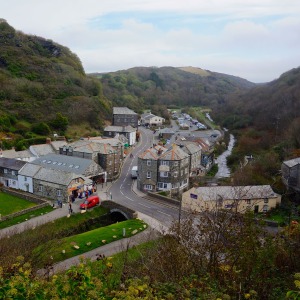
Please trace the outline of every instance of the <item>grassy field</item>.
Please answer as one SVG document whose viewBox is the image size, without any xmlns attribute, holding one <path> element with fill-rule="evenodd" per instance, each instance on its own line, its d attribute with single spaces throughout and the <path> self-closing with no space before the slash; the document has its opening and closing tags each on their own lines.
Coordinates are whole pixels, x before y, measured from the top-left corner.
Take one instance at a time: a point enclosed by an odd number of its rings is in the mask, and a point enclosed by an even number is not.
<svg viewBox="0 0 300 300">
<path fill-rule="evenodd" d="M 52 240 L 39 246 L 33 251 L 35 256 L 39 258 L 39 263 L 43 264 L 48 261 L 48 260 L 51 255 L 53 263 L 64 260 L 68 258 L 76 256 L 123 238 L 131 237 L 133 235 L 146 229 L 147 225 L 142 221 L 138 219 L 132 219 L 125 221 L 116 223 L 105 227 L 101 227 L 90 231 L 64 238 Z M 123 228 L 125 228 L 125 236 L 123 236 Z"/>
<path fill-rule="evenodd" d="M 36 206 L 36 204 L 32 202 L 23 199 L 12 195 L 1 192 L 0 193 L 0 215 L 5 216 L 31 207 Z"/>
<path fill-rule="evenodd" d="M 3 221 L 0 222 L 0 229 L 1 229 L 18 224 L 28 220 L 34 217 L 36 217 L 47 213 L 53 211 L 52 205 L 51 207 L 50 205 L 45 207 L 37 209 L 33 211 L 23 214 L 19 216 L 14 217 L 11 219 L 10 219 Z"/>
</svg>

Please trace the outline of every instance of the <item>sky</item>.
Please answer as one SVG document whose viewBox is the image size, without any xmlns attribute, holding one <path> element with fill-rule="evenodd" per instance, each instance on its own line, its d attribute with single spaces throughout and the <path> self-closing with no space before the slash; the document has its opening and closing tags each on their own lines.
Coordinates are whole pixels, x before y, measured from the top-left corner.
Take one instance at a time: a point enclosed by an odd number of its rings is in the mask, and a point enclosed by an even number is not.
<svg viewBox="0 0 300 300">
<path fill-rule="evenodd" d="M 300 0 L 294 0 L 102 0 L 0 0 L 0 18 L 4 19 L 17 30 L 50 39 L 67 47 L 80 58 L 86 73 L 99 72 L 111 72 L 140 66 L 151 67 L 171 66 L 176 67 L 190 66 L 241 77 L 253 82 L 268 82 L 277 78 L 286 71 L 300 66 Z"/>
</svg>

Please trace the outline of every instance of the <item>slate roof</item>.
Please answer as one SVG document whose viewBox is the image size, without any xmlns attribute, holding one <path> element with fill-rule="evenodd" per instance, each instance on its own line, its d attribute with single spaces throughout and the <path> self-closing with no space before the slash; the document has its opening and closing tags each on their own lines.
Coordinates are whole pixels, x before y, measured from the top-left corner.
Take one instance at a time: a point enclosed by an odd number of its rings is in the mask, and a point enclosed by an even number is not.
<svg viewBox="0 0 300 300">
<path fill-rule="evenodd" d="M 100 137 L 92 137 L 88 139 L 85 139 L 85 141 L 90 141 L 95 143 L 104 144 L 109 144 L 113 147 L 117 147 L 118 145 L 122 145 L 122 142 L 117 138 L 108 138 L 102 137 L 104 138 Z"/>
<path fill-rule="evenodd" d="M 12 150 L 6 150 L 2 151 L 2 157 L 8 158 L 21 159 L 29 159 L 33 157 L 33 154 L 28 150 L 19 151 L 15 151 L 15 149 L 10 149 Z"/>
<path fill-rule="evenodd" d="M 176 144 L 185 152 L 191 155 L 196 153 L 200 151 L 201 151 L 201 149 L 200 145 L 194 142 L 186 141 L 176 141 Z"/>
<path fill-rule="evenodd" d="M 2 167 L 8 169 L 19 171 L 26 163 L 25 161 L 17 160 L 18 159 L 8 158 L 3 157 L 1 158 L 0 159 L 0 167 Z"/>
<path fill-rule="evenodd" d="M 174 130 L 171 129 L 167 127 L 162 129 L 158 132 L 160 133 L 165 134 L 175 134 Z"/>
<path fill-rule="evenodd" d="M 73 179 L 80 178 L 78 177 L 84 178 L 84 177 L 74 173 L 60 170 L 52 170 L 42 167 L 41 167 L 38 172 L 34 175 L 34 179 L 40 180 L 52 183 L 68 186 Z"/>
<path fill-rule="evenodd" d="M 56 154 L 49 154 L 47 155 L 39 158 L 33 161 L 32 164 L 40 165 L 44 168 L 48 169 L 66 171 L 64 172 L 79 174 L 84 174 L 87 169 L 92 165 L 96 166 L 94 167 L 99 167 L 93 160 L 81 158 L 73 156 L 62 155 Z"/>
<path fill-rule="evenodd" d="M 189 192 L 198 194 L 205 201 L 217 201 L 220 197 L 224 200 L 246 200 L 266 198 L 276 198 L 278 195 L 272 189 L 270 185 L 260 185 L 256 186 L 226 186 L 204 187 L 192 188 Z"/>
<path fill-rule="evenodd" d="M 292 159 L 291 160 L 285 161 L 282 163 L 284 164 L 290 168 L 295 166 L 299 164 L 300 164 L 300 157 Z"/>
<path fill-rule="evenodd" d="M 33 145 L 29 147 L 29 151 L 31 151 L 34 155 L 39 157 L 42 156 L 46 155 L 50 153 L 55 153 L 55 151 L 51 145 L 52 144 L 43 144 L 39 145 Z"/>
<path fill-rule="evenodd" d="M 19 171 L 19 175 L 21 175 L 29 177 L 34 177 L 35 174 L 40 170 L 41 166 L 30 163 L 26 163 L 28 164 L 25 164 L 21 170 Z"/>
<path fill-rule="evenodd" d="M 167 150 L 168 149 L 164 147 L 159 145 L 155 145 L 157 146 L 149 148 L 141 154 L 140 153 L 139 158 L 143 159 L 147 159 L 156 160 L 158 159 L 160 155 L 159 152 L 162 153 L 166 152 Z"/>
<path fill-rule="evenodd" d="M 133 115 L 137 115 L 137 113 L 136 113 L 132 110 L 126 107 L 113 107 L 113 115 L 119 114 L 123 115 L 122 114 L 130 115 L 129 114 Z"/>
<path fill-rule="evenodd" d="M 181 160 L 190 156 L 186 153 L 175 144 L 173 144 L 168 150 L 161 155 L 160 154 L 160 159 L 163 160 Z"/>
<path fill-rule="evenodd" d="M 105 127 L 104 131 L 109 131 L 122 133 L 120 132 L 135 132 L 136 130 L 136 128 L 133 128 L 133 127 L 129 125 L 125 126 L 114 126 L 113 125 Z"/>
</svg>

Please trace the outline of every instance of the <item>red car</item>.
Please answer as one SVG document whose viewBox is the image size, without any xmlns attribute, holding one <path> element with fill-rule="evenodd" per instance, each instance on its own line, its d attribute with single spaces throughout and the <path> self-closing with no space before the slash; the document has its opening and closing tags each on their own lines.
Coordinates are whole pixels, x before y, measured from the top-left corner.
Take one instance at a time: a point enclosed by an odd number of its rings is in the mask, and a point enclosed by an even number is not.
<svg viewBox="0 0 300 300">
<path fill-rule="evenodd" d="M 86 199 L 81 205 L 80 203 L 80 209 L 84 209 L 91 208 L 95 206 L 100 204 L 100 200 L 99 196 L 95 195 L 93 196 L 91 196 Z"/>
</svg>

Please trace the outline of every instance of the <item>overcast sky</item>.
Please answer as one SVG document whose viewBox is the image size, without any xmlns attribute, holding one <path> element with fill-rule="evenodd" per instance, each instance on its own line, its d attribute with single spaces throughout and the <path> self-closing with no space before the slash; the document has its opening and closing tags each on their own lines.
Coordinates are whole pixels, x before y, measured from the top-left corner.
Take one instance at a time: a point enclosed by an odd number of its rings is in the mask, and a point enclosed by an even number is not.
<svg viewBox="0 0 300 300">
<path fill-rule="evenodd" d="M 0 0 L 1 13 L 0 17 L 4 19 L 17 30 L 51 39 L 69 48 L 79 56 L 87 73 L 115 71 L 138 66 L 172 66 L 176 67 L 191 66 L 213 71 L 239 76 L 254 82 L 265 82 L 278 78 L 282 73 L 300 65 L 300 0 L 294 0 L 102 0 Z"/>
</svg>

